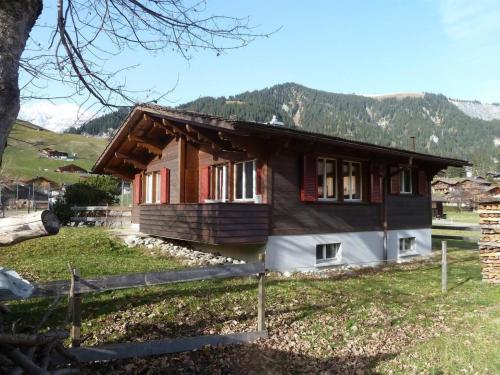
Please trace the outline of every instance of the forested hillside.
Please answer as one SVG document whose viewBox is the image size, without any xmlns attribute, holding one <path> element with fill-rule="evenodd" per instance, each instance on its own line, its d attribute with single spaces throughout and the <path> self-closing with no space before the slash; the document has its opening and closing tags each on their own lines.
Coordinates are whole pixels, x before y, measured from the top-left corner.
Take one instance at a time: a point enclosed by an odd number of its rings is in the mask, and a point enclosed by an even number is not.
<svg viewBox="0 0 500 375">
<path fill-rule="evenodd" d="M 118 110 L 93 119 L 87 122 L 79 127 L 71 127 L 65 132 L 73 134 L 83 134 L 96 135 L 106 137 L 111 135 L 115 129 L 119 126 L 130 110 L 130 108 L 120 108 Z"/>
<path fill-rule="evenodd" d="M 178 106 L 180 108 L 227 117 L 264 122 L 270 121 L 273 115 L 277 115 L 287 126 L 395 147 L 410 148 L 410 137 L 415 135 L 417 151 L 468 159 L 474 162 L 477 173 L 496 169 L 497 148 L 494 143 L 500 141 L 500 120 L 486 121 L 468 116 L 442 95 L 431 94 L 377 98 L 354 95 L 338 94 L 311 89 L 294 83 L 285 83 L 261 90 L 243 93 L 235 96 L 215 98 L 209 97 L 203 98 Z M 113 115 L 109 115 L 92 121 L 78 129 L 78 132 L 95 134 L 117 126 L 126 114 L 126 110 Z"/>
</svg>

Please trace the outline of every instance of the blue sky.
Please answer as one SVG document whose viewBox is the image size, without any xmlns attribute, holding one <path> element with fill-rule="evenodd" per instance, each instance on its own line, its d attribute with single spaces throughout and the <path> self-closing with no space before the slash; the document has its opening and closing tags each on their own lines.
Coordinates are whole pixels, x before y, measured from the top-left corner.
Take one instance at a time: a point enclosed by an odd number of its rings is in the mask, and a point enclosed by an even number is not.
<svg viewBox="0 0 500 375">
<path fill-rule="evenodd" d="M 126 52 L 112 62 L 108 68 L 119 67 L 140 63 L 139 67 L 127 73 L 125 79 L 129 88 L 135 90 L 153 88 L 162 92 L 178 84 L 164 104 L 175 105 L 204 96 L 218 96 L 236 94 L 243 91 L 259 89 L 278 83 L 294 81 L 312 88 L 341 93 L 378 94 L 401 92 L 426 92 L 441 93 L 453 98 L 476 99 L 487 102 L 500 102 L 500 2 L 495 0 L 475 1 L 453 0 L 441 1 L 425 0 L 415 1 L 375 0 L 355 1 L 310 1 L 258 0 L 246 1 L 208 0 L 207 8 L 210 13 L 250 17 L 252 25 L 260 25 L 258 30 L 264 32 L 282 28 L 269 38 L 257 39 L 247 47 L 217 56 L 213 53 L 194 53 L 192 60 L 188 62 L 176 54 L 149 55 L 140 51 Z M 46 30 L 40 29 L 34 34 L 38 39 L 47 40 Z M 53 9 L 47 8 L 42 17 L 42 22 L 48 22 Z M 47 87 L 53 93 L 63 91 L 58 85 Z"/>
</svg>

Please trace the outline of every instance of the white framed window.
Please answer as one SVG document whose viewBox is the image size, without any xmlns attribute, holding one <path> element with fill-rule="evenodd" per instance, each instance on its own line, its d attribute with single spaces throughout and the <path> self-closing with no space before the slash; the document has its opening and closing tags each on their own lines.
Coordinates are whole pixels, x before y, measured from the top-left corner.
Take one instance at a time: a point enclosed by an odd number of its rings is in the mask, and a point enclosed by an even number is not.
<svg viewBox="0 0 500 375">
<path fill-rule="evenodd" d="M 415 255 L 416 253 L 416 241 L 415 237 L 405 237 L 403 238 L 399 238 L 399 256 Z"/>
<path fill-rule="evenodd" d="M 154 174 L 150 173 L 145 175 L 146 179 L 145 182 L 145 203 L 149 204 L 154 202 L 153 201 L 153 194 L 154 184 L 153 175 Z"/>
<path fill-rule="evenodd" d="M 317 164 L 318 190 L 318 200 L 337 200 L 337 161 L 334 159 L 322 158 L 318 158 Z"/>
<path fill-rule="evenodd" d="M 148 173 L 145 175 L 144 192 L 144 202 L 147 204 L 160 203 L 161 185 L 161 176 L 159 172 L 154 172 L 152 173 Z"/>
<path fill-rule="evenodd" d="M 411 194 L 412 192 L 412 176 L 411 169 L 407 168 L 401 170 L 400 175 L 400 193 L 405 194 Z"/>
<path fill-rule="evenodd" d="M 256 165 L 255 160 L 251 160 L 234 164 L 234 199 L 237 201 L 253 201 L 256 196 Z"/>
<path fill-rule="evenodd" d="M 217 165 L 212 168 L 213 193 L 213 198 L 215 201 L 219 201 L 223 202 L 227 201 L 228 194 L 227 173 L 227 165 Z"/>
<path fill-rule="evenodd" d="M 316 264 L 320 265 L 323 264 L 337 264 L 341 262 L 342 258 L 341 247 L 341 243 L 332 243 L 328 244 L 316 244 Z"/>
<path fill-rule="evenodd" d="M 161 174 L 158 172 L 154 172 L 154 181 L 155 203 L 160 203 L 161 197 L 160 199 L 161 193 Z"/>
<path fill-rule="evenodd" d="M 343 182 L 344 184 L 343 189 L 343 193 L 344 201 L 361 201 L 362 197 L 362 177 L 361 162 L 345 161 L 343 163 Z"/>
</svg>

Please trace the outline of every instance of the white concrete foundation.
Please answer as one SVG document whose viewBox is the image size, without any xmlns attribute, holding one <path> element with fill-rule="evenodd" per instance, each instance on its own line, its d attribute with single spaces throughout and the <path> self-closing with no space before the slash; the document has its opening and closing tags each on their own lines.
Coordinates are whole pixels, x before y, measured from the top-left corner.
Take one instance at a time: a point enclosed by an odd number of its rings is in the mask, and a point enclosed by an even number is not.
<svg viewBox="0 0 500 375">
<path fill-rule="evenodd" d="M 324 234 L 277 236 L 270 236 L 266 248 L 266 267 L 271 270 L 283 272 L 287 271 L 292 272 L 308 271 L 344 265 L 358 265 L 363 266 L 379 264 L 383 259 L 383 231 L 372 231 L 370 232 L 357 232 Z M 388 234 L 388 261 L 396 261 L 419 255 L 426 255 L 430 253 L 432 248 L 430 227 L 421 229 L 391 230 Z M 316 263 L 316 244 L 341 243 L 341 255 L 339 261 L 324 263 Z M 399 240 L 403 237 L 415 237 L 415 246 L 413 252 L 403 257 L 399 253 Z"/>
</svg>

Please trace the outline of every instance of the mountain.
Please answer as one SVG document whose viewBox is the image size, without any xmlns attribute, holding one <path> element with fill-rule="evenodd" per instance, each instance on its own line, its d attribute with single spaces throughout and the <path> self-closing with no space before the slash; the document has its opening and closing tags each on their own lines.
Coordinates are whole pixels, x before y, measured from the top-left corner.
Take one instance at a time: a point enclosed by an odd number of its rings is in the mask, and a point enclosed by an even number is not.
<svg viewBox="0 0 500 375">
<path fill-rule="evenodd" d="M 482 103 L 478 101 L 471 101 L 455 99 L 449 99 L 451 103 L 455 105 L 462 111 L 470 117 L 477 118 L 488 121 L 493 120 L 500 120 L 500 103 L 494 103 L 490 104 L 486 103 Z"/>
<path fill-rule="evenodd" d="M 458 104 L 442 95 L 423 93 L 413 93 L 364 96 L 334 93 L 312 89 L 293 83 L 284 83 L 260 90 L 243 93 L 228 97 L 205 97 L 182 105 L 177 108 L 239 119 L 263 122 L 269 122 L 274 114 L 288 126 L 393 147 L 410 149 L 410 137 L 416 137 L 416 151 L 468 159 L 474 162 L 477 174 L 495 170 L 495 160 L 500 157 L 496 144 L 500 144 L 500 120 L 488 121 L 470 116 L 461 109 Z M 92 134 L 100 134 L 101 130 L 115 129 L 127 113 L 119 111 L 113 118 L 105 116 L 83 125 L 77 132 Z"/>
<path fill-rule="evenodd" d="M 1 177 L 17 178 L 24 180 L 39 176 L 43 176 L 60 183 L 72 183 L 78 181 L 80 175 L 71 173 L 60 173 L 53 171 L 58 167 L 68 164 L 75 164 L 87 170 L 91 168 L 97 158 L 104 149 L 107 143 L 105 139 L 80 135 L 56 133 L 25 121 L 17 120 L 9 136 L 0 171 Z M 55 160 L 39 156 L 39 150 L 48 147 L 71 154 L 77 154 L 77 159 L 73 161 Z"/>
<path fill-rule="evenodd" d="M 131 110 L 132 109 L 128 107 L 117 109 L 119 110 L 115 111 L 95 118 L 86 122 L 80 127 L 71 127 L 65 131 L 67 133 L 73 134 L 94 135 L 109 138 L 113 133 L 113 132 L 121 123 Z"/>
</svg>

